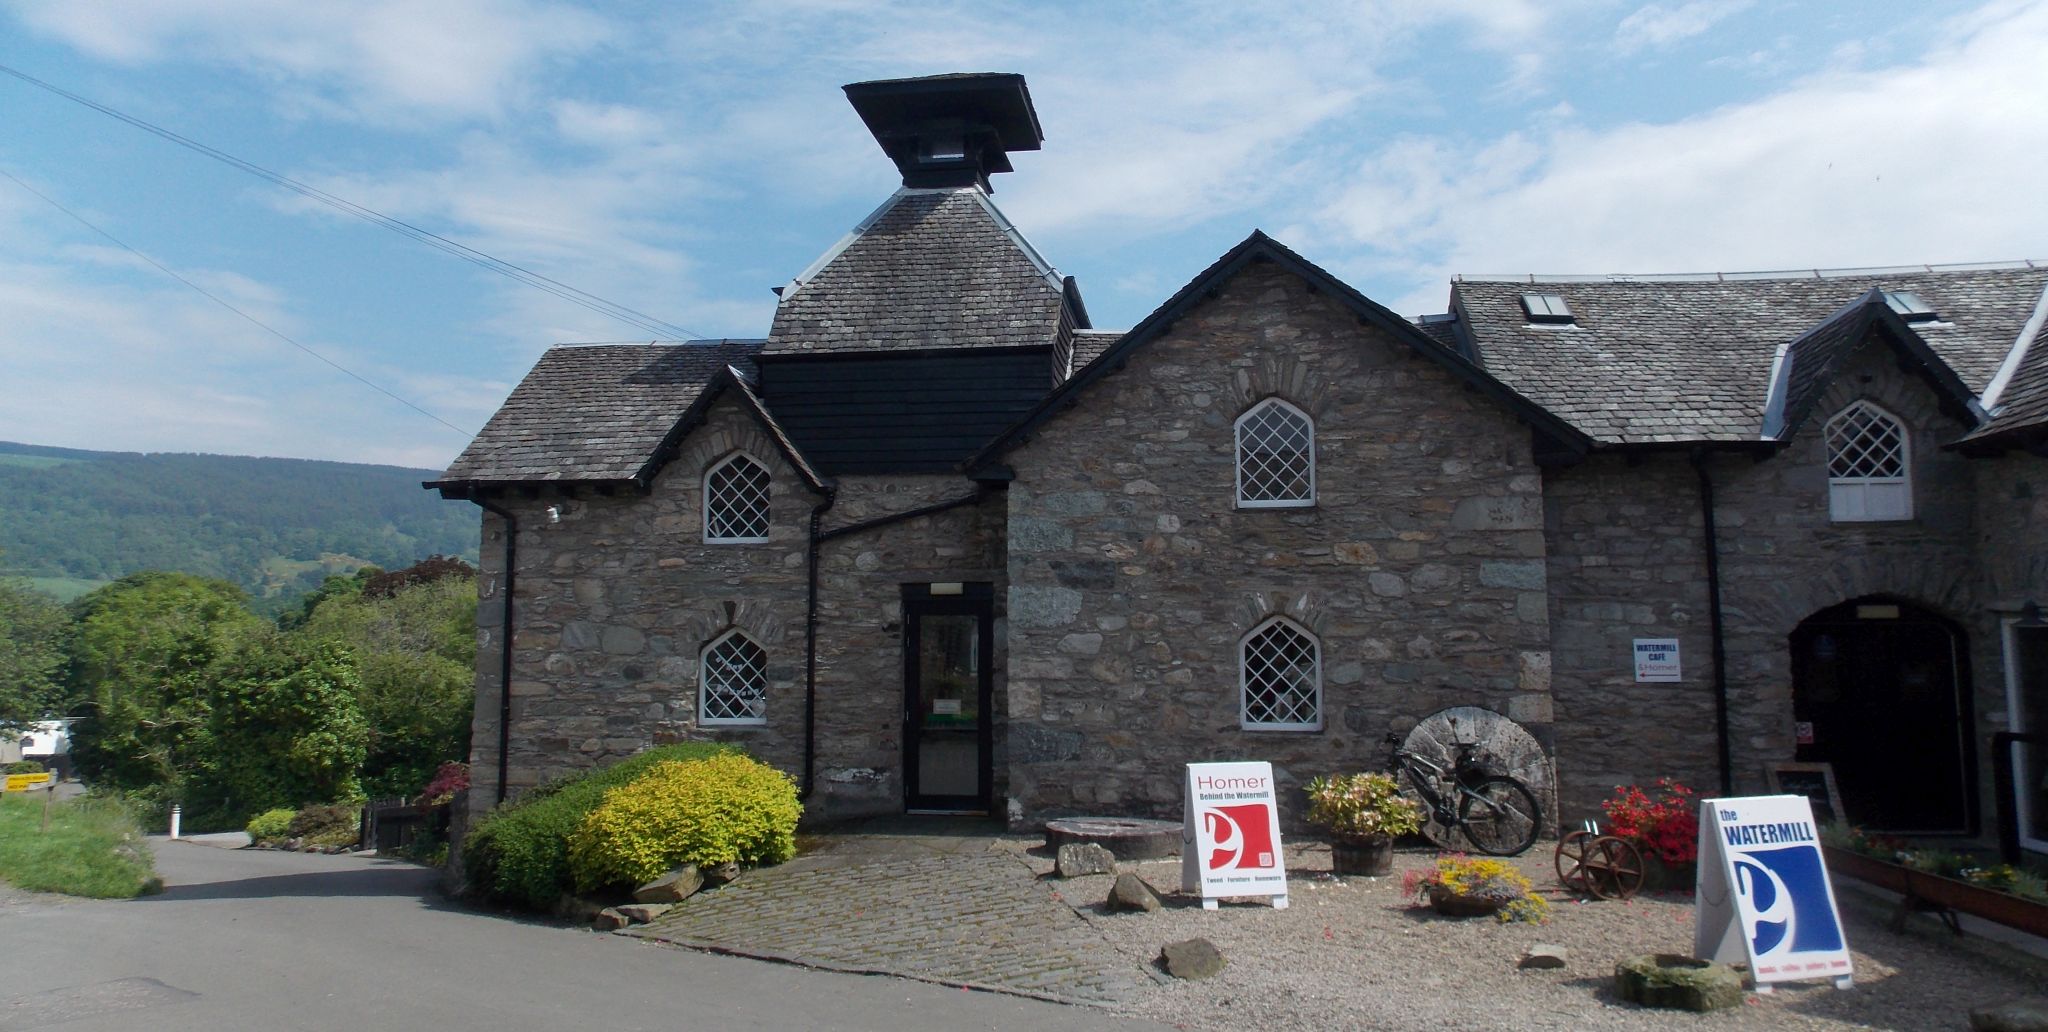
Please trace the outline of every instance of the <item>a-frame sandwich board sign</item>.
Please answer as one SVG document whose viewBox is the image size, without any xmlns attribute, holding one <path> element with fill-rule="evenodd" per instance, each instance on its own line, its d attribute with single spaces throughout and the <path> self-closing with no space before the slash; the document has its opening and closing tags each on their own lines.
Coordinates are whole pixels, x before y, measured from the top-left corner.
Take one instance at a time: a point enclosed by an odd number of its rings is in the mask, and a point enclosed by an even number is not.
<svg viewBox="0 0 2048 1032">
<path fill-rule="evenodd" d="M 1831 979 L 1839 989 L 1851 986 L 1852 966 L 1808 798 L 1783 795 L 1701 800 L 1696 891 L 1696 956 L 1732 964 L 1747 961 L 1758 992 L 1767 993 L 1775 982 Z"/>
</svg>

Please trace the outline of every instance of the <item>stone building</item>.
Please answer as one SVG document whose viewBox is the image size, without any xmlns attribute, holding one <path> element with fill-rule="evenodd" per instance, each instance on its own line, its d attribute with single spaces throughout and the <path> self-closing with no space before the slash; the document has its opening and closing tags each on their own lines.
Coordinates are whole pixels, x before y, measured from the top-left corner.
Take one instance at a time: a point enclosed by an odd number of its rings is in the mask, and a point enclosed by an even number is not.
<svg viewBox="0 0 2048 1032">
<path fill-rule="evenodd" d="M 1175 815 L 1186 761 L 1270 759 L 1288 781 L 1381 763 L 1384 736 L 1452 706 L 1477 706 L 1514 720 L 1549 753 L 1561 816 L 1583 817 L 1617 784 L 1675 776 L 1707 788 L 1757 789 L 1769 763 L 1832 762 L 1851 818 L 1900 830 L 1979 834 L 1990 819 L 1989 735 L 2010 728 L 2048 730 L 2048 630 L 2031 604 L 2048 598 L 2042 518 L 2048 394 L 2048 268 L 2028 265 L 1662 278 L 1458 279 L 1443 315 L 1401 318 L 1257 231 L 1125 333 L 1093 329 L 1080 295 L 992 204 L 989 180 L 1042 138 L 1021 76 L 973 75 L 854 84 L 847 96 L 903 175 L 904 188 L 783 288 L 765 339 L 552 348 L 434 487 L 484 508 L 484 571 L 473 761 L 479 804 L 667 740 L 733 740 L 798 777 L 813 814 L 989 810 L 1019 822 L 1078 812 Z M 2048 835 L 2048 807 L 2033 788 L 2024 826 L 2034 848 Z"/>
</svg>

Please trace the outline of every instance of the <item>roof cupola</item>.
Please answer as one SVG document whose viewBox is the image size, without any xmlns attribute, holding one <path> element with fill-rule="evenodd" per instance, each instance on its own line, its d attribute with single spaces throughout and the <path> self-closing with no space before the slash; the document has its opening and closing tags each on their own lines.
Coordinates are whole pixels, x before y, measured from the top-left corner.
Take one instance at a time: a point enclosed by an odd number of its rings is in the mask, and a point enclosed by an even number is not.
<svg viewBox="0 0 2048 1032">
<path fill-rule="evenodd" d="M 933 76 L 854 83 L 842 88 L 872 134 L 901 171 L 905 187 L 926 188 L 977 186 L 990 193 L 989 175 L 1013 170 L 1007 155 L 1013 151 L 1038 150 L 1043 138 L 1023 75 L 1011 73 L 956 73 Z"/>
</svg>

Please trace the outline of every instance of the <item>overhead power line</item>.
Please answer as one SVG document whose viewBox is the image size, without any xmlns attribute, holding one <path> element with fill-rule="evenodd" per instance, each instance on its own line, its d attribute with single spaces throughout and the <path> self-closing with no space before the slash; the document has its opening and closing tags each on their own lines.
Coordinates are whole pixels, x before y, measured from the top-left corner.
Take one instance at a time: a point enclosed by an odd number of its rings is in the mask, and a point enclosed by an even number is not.
<svg viewBox="0 0 2048 1032">
<path fill-rule="evenodd" d="M 44 194 L 4 169 L 0 169 L 0 175 L 59 210 L 88 229 L 243 319 L 321 362 L 414 411 L 466 437 L 474 436 L 475 432 L 456 426 L 432 412 L 342 365 L 277 329 L 265 323 L 107 232 L 48 195 Z"/>
<path fill-rule="evenodd" d="M 660 337 L 684 340 L 706 336 L 600 297 L 291 178 L 149 122 L 74 93 L 0 63 L 0 72 L 218 161 L 350 215 L 408 237 L 437 250 L 604 315 L 638 327 Z"/>
</svg>

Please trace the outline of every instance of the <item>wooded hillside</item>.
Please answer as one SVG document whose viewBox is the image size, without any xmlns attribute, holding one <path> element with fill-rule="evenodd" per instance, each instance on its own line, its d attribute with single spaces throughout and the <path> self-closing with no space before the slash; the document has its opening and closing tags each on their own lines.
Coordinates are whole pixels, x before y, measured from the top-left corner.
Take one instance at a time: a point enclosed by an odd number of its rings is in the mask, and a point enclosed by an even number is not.
<svg viewBox="0 0 2048 1032">
<path fill-rule="evenodd" d="M 227 580 L 248 591 L 257 610 L 271 612 L 294 605 L 329 573 L 346 573 L 366 563 L 392 569 L 435 554 L 477 559 L 479 520 L 474 505 L 444 501 L 418 486 L 438 471 L 320 461 L 189 454 L 96 452 L 0 442 L 0 576 L 21 576 L 66 600 L 123 575 L 146 570 L 174 570 Z"/>
</svg>

